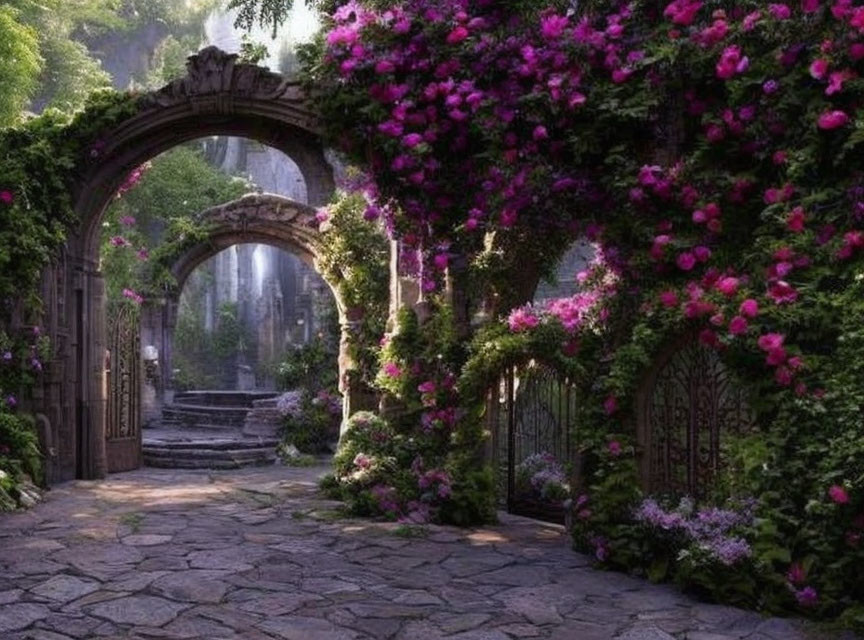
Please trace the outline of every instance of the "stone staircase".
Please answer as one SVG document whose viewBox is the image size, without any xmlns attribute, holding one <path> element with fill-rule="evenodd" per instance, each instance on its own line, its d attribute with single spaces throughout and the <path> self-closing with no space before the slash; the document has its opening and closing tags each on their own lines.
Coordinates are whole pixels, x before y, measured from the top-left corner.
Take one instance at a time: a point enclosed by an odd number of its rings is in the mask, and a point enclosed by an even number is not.
<svg viewBox="0 0 864 640">
<path fill-rule="evenodd" d="M 161 427 L 143 429 L 143 456 L 145 465 L 153 467 L 187 469 L 226 469 L 273 464 L 277 460 L 278 428 L 274 427 L 277 394 L 273 392 L 195 391 L 176 394 L 174 402 L 164 407 Z"/>
<path fill-rule="evenodd" d="M 276 448 L 279 440 L 273 439 L 244 437 L 239 434 L 226 437 L 216 437 L 189 430 L 179 430 L 145 429 L 143 435 L 143 450 L 144 464 L 151 467 L 189 469 L 234 469 L 249 466 L 259 466 L 272 464 L 277 460 Z"/>
</svg>

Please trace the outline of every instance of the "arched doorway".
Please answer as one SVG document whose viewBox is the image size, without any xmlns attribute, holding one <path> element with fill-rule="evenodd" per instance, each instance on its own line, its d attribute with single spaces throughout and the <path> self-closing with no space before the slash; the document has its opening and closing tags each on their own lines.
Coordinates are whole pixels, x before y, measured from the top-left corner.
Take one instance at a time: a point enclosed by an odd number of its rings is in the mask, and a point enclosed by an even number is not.
<svg viewBox="0 0 864 640">
<path fill-rule="evenodd" d="M 99 269 L 100 226 L 104 210 L 130 172 L 160 153 L 186 141 L 210 135 L 238 136 L 253 139 L 282 151 L 296 163 L 306 183 L 310 205 L 319 206 L 329 201 L 334 189 L 333 170 L 325 158 L 314 114 L 305 106 L 305 98 L 299 84 L 263 68 L 237 62 L 237 57 L 210 46 L 189 59 L 186 76 L 155 92 L 140 96 L 136 113 L 94 141 L 88 163 L 80 168 L 80 178 L 72 197 L 81 223 L 76 233 L 71 233 L 60 262 L 46 274 L 44 297 L 48 304 L 49 325 L 55 345 L 55 364 L 38 400 L 51 424 L 51 440 L 60 443 L 49 463 L 57 480 L 100 477 L 107 472 L 105 355 L 107 339 L 105 284 Z M 263 241 L 296 245 L 298 241 L 282 236 Z M 250 242 L 255 242 L 253 229 L 246 229 Z"/>
</svg>

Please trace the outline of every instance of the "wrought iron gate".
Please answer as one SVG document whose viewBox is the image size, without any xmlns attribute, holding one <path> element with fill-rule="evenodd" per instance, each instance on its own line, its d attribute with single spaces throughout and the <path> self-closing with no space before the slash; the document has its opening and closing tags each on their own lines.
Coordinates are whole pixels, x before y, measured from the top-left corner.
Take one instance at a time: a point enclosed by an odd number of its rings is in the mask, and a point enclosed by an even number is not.
<svg viewBox="0 0 864 640">
<path fill-rule="evenodd" d="M 142 363 L 140 351 L 140 323 L 137 313 L 127 303 L 109 307 L 107 320 L 108 352 L 106 359 L 107 396 L 106 419 L 106 445 L 107 467 L 109 472 L 132 470 L 141 466 L 141 379 Z"/>
<path fill-rule="evenodd" d="M 715 351 L 694 341 L 688 341 L 685 345 L 669 352 L 659 360 L 645 387 L 640 393 L 639 436 L 643 457 L 642 464 L 643 484 L 649 492 L 703 497 L 722 463 L 721 456 L 724 437 L 749 431 L 754 427 L 754 419 L 747 403 L 744 391 L 724 365 Z"/>
<path fill-rule="evenodd" d="M 545 458 L 548 468 L 558 468 L 563 474 L 565 483 L 572 487 L 577 483 L 579 470 L 579 456 L 576 425 L 579 407 L 576 387 L 552 369 L 536 363 L 509 370 L 502 376 L 498 389 L 492 391 L 489 405 L 493 439 L 493 462 L 495 466 L 502 505 L 511 513 L 557 522 L 564 524 L 564 508 L 562 499 L 545 499 L 524 482 L 524 473 L 532 461 Z"/>
</svg>

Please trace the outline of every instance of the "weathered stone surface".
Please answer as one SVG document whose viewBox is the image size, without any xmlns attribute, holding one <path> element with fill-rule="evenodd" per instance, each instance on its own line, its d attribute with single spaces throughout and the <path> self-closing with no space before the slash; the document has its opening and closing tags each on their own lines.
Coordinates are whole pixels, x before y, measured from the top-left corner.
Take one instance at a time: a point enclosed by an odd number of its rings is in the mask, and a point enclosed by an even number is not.
<svg viewBox="0 0 864 640">
<path fill-rule="evenodd" d="M 8 589 L 10 590 L 0 591 L 0 605 L 12 603 L 18 601 L 23 593 L 22 589 Z"/>
<path fill-rule="evenodd" d="M 50 615 L 50 611 L 45 605 L 30 603 L 18 603 L 0 606 L 0 632 L 6 632 L 15 631 L 26 628 L 35 622 L 43 619 Z"/>
<path fill-rule="evenodd" d="M 100 603 L 89 608 L 88 612 L 95 616 L 106 619 L 115 624 L 150 625 L 162 626 L 174 619 L 179 613 L 188 608 L 188 605 L 179 604 L 159 597 L 141 595 L 122 598 Z"/>
<path fill-rule="evenodd" d="M 263 630 L 285 640 L 354 640 L 359 635 L 352 630 L 341 628 L 326 620 L 315 618 L 296 616 L 287 616 L 285 617 L 275 617 L 267 620 L 258 626 Z"/>
<path fill-rule="evenodd" d="M 700 604 L 674 590 L 613 572 L 599 572 L 587 567 L 583 557 L 570 552 L 564 530 L 508 516 L 500 526 L 461 532 L 431 525 L 427 539 L 410 540 L 394 535 L 398 524 L 312 516 L 334 506 L 315 495 L 315 477 L 323 470 L 278 468 L 239 471 L 229 474 L 150 470 L 125 474 L 121 479 L 57 488 L 17 526 L 0 520 L 0 548 L 10 564 L 0 566 L 0 640 L 94 640 L 99 638 L 181 640 L 504 640 L 542 638 L 553 640 L 809 640 L 836 640 L 823 632 L 807 637 L 804 623 L 771 619 L 734 608 Z M 7 541 L 21 551 L 20 557 L 1 544 Z M 47 519 L 63 526 L 41 526 Z"/>
<path fill-rule="evenodd" d="M 99 589 L 99 583 L 92 580 L 83 580 L 73 576 L 63 575 L 57 575 L 42 583 L 30 589 L 30 593 L 63 603 L 80 598 Z"/>
<path fill-rule="evenodd" d="M 218 578 L 225 576 L 223 572 L 200 570 L 187 571 L 169 574 L 156 579 L 150 587 L 153 592 L 175 600 L 204 604 L 220 602 L 228 591 L 229 585 Z"/>
<path fill-rule="evenodd" d="M 615 640 L 676 640 L 673 636 L 653 625 L 649 625 L 637 624 L 617 636 Z"/>
<path fill-rule="evenodd" d="M 123 544 L 131 546 L 142 546 L 142 547 L 159 545 L 167 543 L 172 540 L 172 536 L 168 535 L 148 534 L 135 534 L 127 536 L 122 539 Z"/>
</svg>

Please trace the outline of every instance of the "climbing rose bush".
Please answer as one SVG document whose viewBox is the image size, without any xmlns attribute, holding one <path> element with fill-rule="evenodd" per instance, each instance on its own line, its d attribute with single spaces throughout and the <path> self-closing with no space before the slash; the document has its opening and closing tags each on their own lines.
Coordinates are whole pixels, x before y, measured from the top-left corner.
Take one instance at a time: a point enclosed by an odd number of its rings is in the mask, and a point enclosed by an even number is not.
<svg viewBox="0 0 864 640">
<path fill-rule="evenodd" d="M 309 75 L 324 90 L 317 101 L 337 143 L 369 169 L 366 191 L 402 248 L 401 269 L 434 298 L 446 281 L 453 291 L 457 264 L 466 262 L 475 274 L 491 275 L 489 291 L 514 302 L 512 310 L 470 299 L 473 309 L 493 309 L 502 323 L 483 331 L 473 343 L 468 363 L 456 349 L 454 359 L 438 359 L 433 339 L 409 353 L 391 348 L 380 380 L 402 399 L 443 413 L 445 421 L 420 420 L 415 429 L 423 434 L 424 424 L 445 424 L 452 444 L 472 428 L 480 373 L 541 352 L 574 376 L 582 374 L 587 408 L 580 418 L 586 453 L 586 505 L 579 511 L 576 540 L 601 562 L 672 578 L 711 591 L 697 576 L 708 565 L 697 561 L 677 563 L 673 571 L 644 568 L 630 533 L 646 526 L 634 518 L 644 497 L 628 436 L 633 434 L 634 393 L 653 358 L 667 342 L 691 333 L 705 349 L 714 350 L 752 391 L 759 434 L 730 444 L 728 472 L 718 493 L 759 498 L 752 527 L 741 527 L 741 561 L 703 571 L 717 588 L 713 597 L 769 609 L 843 616 L 854 625 L 864 623 L 864 597 L 854 569 L 862 560 L 857 516 L 864 509 L 864 443 L 860 437 L 864 188 L 860 168 L 864 8 L 851 1 L 721 2 L 718 0 L 583 2 L 576 10 L 563 4 L 455 0 L 340 4 Z M 526 293 L 511 295 L 520 274 L 535 265 L 552 265 L 568 243 L 580 237 L 597 244 L 614 287 L 587 277 L 577 298 L 526 306 Z M 785 578 L 795 565 L 806 569 L 806 580 Z"/>
</svg>

